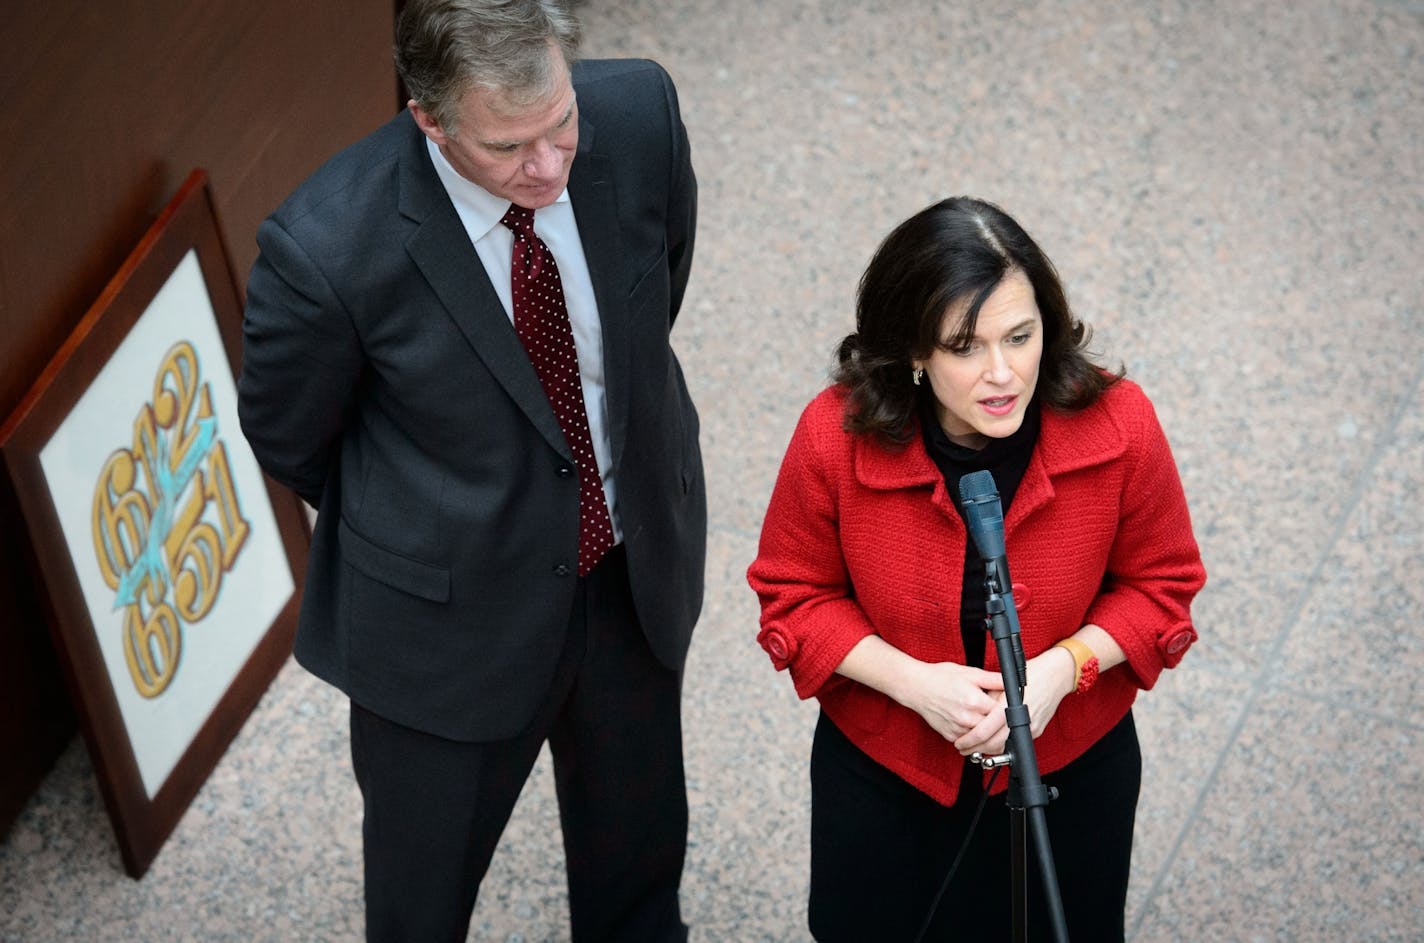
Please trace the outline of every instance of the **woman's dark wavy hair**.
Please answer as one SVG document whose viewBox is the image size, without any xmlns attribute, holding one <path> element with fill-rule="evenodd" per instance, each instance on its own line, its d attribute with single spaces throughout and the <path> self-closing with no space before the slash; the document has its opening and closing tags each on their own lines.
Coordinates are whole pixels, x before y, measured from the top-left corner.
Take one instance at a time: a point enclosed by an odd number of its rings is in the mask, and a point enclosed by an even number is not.
<svg viewBox="0 0 1424 943">
<path fill-rule="evenodd" d="M 850 390 L 843 426 L 850 433 L 875 435 L 894 443 L 903 443 L 913 435 L 917 388 L 913 385 L 911 361 L 928 358 L 940 340 L 944 317 L 951 304 L 968 300 L 968 311 L 954 338 L 957 342 L 972 339 L 982 304 L 1009 272 L 1022 271 L 1031 283 L 1043 322 L 1044 343 L 1037 390 L 1041 403 L 1066 411 L 1085 408 L 1124 374 L 1108 372 L 1088 358 L 1089 328 L 1072 314 L 1054 266 L 1024 229 L 996 205 L 972 197 L 953 197 L 934 204 L 901 223 L 881 242 L 859 283 L 855 331 L 840 342 L 833 379 Z"/>
</svg>

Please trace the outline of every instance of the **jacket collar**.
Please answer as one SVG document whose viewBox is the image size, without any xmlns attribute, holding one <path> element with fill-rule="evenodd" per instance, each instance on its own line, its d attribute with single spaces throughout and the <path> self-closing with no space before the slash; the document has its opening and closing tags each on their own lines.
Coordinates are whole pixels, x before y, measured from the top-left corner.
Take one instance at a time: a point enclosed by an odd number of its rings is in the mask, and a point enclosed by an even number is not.
<svg viewBox="0 0 1424 943">
<path fill-rule="evenodd" d="M 595 148 L 595 130 L 583 111 L 579 112 L 579 147 L 570 172 L 568 188 L 596 299 L 602 330 L 605 385 L 613 466 L 618 468 L 627 436 L 631 372 L 631 337 L 626 291 L 618 290 L 623 254 L 616 196 L 612 179 L 612 159 Z"/>
<path fill-rule="evenodd" d="M 1103 402 L 1112 395 L 1110 390 L 1092 406 L 1070 414 L 1047 406 L 1043 411 L 1038 443 L 1014 498 L 1006 524 L 1010 525 L 1052 500 L 1055 493 L 1052 481 L 1055 476 L 1110 462 L 1126 452 L 1126 439 Z M 867 488 L 885 490 L 931 487 L 933 503 L 957 519 L 958 515 L 940 471 L 926 451 L 918 425 L 906 445 L 892 448 L 864 437 L 855 437 L 854 467 L 858 481 Z"/>
</svg>

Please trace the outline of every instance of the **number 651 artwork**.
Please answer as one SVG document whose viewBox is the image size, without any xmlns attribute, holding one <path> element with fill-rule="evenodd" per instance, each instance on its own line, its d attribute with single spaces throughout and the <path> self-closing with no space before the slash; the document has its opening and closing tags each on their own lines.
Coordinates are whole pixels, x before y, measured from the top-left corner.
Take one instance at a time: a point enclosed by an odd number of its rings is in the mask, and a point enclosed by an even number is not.
<svg viewBox="0 0 1424 943">
<path fill-rule="evenodd" d="M 0 447 L 24 519 L 47 618 L 128 874 L 141 877 L 291 651 L 307 539 L 307 518 L 295 496 L 264 478 L 242 436 L 237 420 L 235 374 L 241 348 L 241 308 L 202 170 L 193 172 L 0 430 Z"/>
</svg>

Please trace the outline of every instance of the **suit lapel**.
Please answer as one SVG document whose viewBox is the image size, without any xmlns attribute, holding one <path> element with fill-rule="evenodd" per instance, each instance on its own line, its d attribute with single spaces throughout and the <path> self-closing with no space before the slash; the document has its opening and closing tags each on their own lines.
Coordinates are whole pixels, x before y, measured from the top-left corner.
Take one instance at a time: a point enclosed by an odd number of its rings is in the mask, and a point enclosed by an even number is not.
<svg viewBox="0 0 1424 943">
<path fill-rule="evenodd" d="M 425 147 L 424 138 L 412 121 L 410 146 L 401 154 L 400 211 L 418 225 L 406 243 L 407 251 L 481 361 L 552 447 L 572 463 L 573 457 L 532 365 L 498 298 L 460 220 L 437 177 Z"/>
<path fill-rule="evenodd" d="M 626 287 L 617 275 L 623 270 L 616 200 L 609 165 L 609 158 L 592 150 L 593 128 L 581 118 L 579 152 L 571 170 L 569 188 L 576 221 L 594 290 L 602 328 L 604 371 L 608 411 L 608 430 L 614 467 L 619 464 L 627 431 L 630 372 L 630 331 L 627 308 Z"/>
</svg>

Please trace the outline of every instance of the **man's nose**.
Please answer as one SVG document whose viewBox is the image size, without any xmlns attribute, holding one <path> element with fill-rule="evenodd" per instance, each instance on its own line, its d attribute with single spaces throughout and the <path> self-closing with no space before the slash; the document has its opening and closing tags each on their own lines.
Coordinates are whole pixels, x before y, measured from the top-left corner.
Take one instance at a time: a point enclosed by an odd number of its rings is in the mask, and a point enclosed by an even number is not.
<svg viewBox="0 0 1424 943">
<path fill-rule="evenodd" d="M 557 177 L 562 170 L 563 158 L 558 149 L 548 140 L 541 140 L 534 143 L 534 150 L 525 163 L 524 168 L 527 175 L 534 178 L 543 180 Z"/>
</svg>

